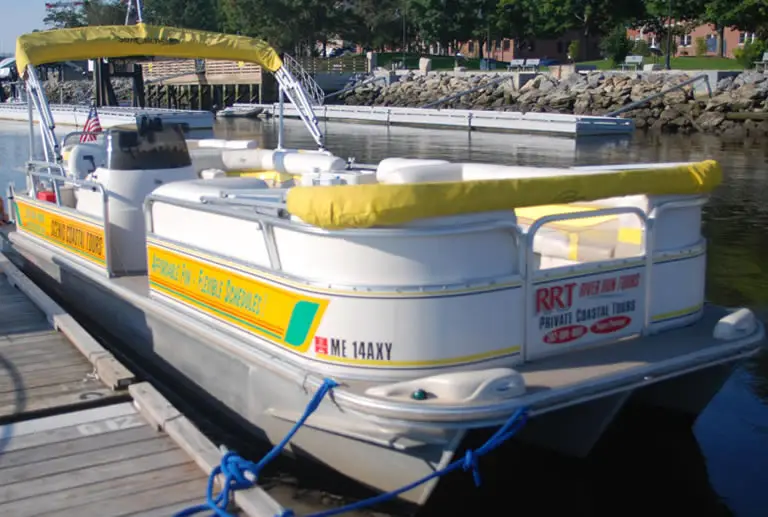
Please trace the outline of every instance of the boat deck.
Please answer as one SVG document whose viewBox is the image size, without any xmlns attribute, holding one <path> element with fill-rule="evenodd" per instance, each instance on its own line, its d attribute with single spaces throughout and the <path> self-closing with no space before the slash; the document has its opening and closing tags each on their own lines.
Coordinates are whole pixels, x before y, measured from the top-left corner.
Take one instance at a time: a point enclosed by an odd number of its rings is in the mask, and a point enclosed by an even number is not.
<svg viewBox="0 0 768 517">
<path fill-rule="evenodd" d="M 0 516 L 168 516 L 179 510 L 204 502 L 208 473 L 219 461 L 221 452 L 147 382 L 136 383 L 132 374 L 104 349 L 57 305 L 0 254 L 0 437 Z M 280 513 L 281 507 L 258 487 L 237 493 L 235 515 L 265 516 Z"/>
</svg>

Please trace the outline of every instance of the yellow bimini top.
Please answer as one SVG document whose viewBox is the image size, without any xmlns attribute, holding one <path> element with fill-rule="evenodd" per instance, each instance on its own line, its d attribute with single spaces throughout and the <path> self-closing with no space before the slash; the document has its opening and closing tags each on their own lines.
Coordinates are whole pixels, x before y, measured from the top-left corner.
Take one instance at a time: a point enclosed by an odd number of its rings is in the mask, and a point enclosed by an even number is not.
<svg viewBox="0 0 768 517">
<path fill-rule="evenodd" d="M 272 73 L 281 68 L 282 62 L 276 51 L 264 41 L 243 36 L 231 35 L 204 31 L 137 24 L 130 26 L 97 26 L 36 32 L 23 35 L 16 40 L 16 66 L 22 78 L 27 66 L 73 60 L 143 56 L 196 59 L 200 58 L 250 62 L 261 66 Z"/>
<path fill-rule="evenodd" d="M 537 176 L 509 179 L 403 184 L 374 184 L 323 186 L 296 186 L 288 191 L 286 202 L 288 211 L 307 223 L 328 229 L 365 228 L 400 225 L 417 219 L 512 209 L 518 208 L 596 200 L 636 194 L 655 195 L 704 195 L 713 190 L 722 181 L 722 169 L 713 159 L 696 163 L 647 169 L 555 176 Z"/>
</svg>

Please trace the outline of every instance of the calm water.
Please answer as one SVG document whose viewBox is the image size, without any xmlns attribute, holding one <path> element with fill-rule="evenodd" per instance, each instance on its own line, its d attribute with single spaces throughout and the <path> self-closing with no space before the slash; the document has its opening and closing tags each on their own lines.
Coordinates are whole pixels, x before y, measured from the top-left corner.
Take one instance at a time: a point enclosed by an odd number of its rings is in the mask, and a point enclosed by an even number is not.
<svg viewBox="0 0 768 517">
<path fill-rule="evenodd" d="M 525 462 L 485 466 L 486 481 L 481 490 L 472 490 L 468 475 L 448 482 L 421 514 L 444 514 L 462 509 L 473 513 L 505 506 L 518 515 L 605 515 L 633 515 L 639 511 L 662 515 L 684 512 L 699 515 L 767 516 L 768 508 L 768 355 L 764 354 L 735 373 L 691 429 L 683 422 L 650 413 L 625 415 L 608 434 L 588 461 L 576 462 L 532 456 Z M 708 136 L 642 136 L 616 141 L 578 141 L 539 137 L 355 125 L 327 124 L 327 146 L 337 155 L 371 163 L 390 156 L 429 157 L 514 164 L 553 165 L 700 160 L 713 157 L 724 166 L 725 182 L 714 194 L 705 212 L 705 231 L 709 239 L 707 297 L 715 303 L 753 307 L 764 319 L 768 316 L 768 147 L 762 142 L 727 142 Z M 0 183 L 11 181 L 22 184 L 21 168 L 29 150 L 24 124 L 3 123 L 0 129 Z M 223 122 L 216 130 L 218 137 L 254 138 L 267 148 L 276 145 L 276 126 L 273 122 L 231 121 Z M 291 147 L 313 147 L 303 128 L 298 122 L 286 125 L 286 144 Z"/>
</svg>

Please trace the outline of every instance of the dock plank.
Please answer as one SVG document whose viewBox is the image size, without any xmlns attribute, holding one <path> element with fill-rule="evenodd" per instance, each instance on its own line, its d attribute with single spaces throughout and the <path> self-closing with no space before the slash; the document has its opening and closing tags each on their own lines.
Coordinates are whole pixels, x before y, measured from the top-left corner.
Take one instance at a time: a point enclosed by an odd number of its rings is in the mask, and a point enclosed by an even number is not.
<svg viewBox="0 0 768 517">
<path fill-rule="evenodd" d="M 6 447 L 0 453 L 0 515 L 11 517 L 43 515 L 64 517 L 75 516 L 92 516 L 114 517 L 135 514 L 158 515 L 202 502 L 207 484 L 207 474 L 165 433 L 160 431 L 141 414 L 130 401 L 116 405 L 79 411 L 0 427 L 0 436 L 6 436 Z"/>
<path fill-rule="evenodd" d="M 53 328 L 49 318 L 29 297 L 11 284 L 6 274 L 2 273 L 0 277 L 0 422 L 11 422 L 29 418 L 42 411 L 68 411 L 75 407 L 92 405 L 95 400 L 106 401 L 126 396 L 108 388 L 93 375 L 94 366 L 63 333 Z"/>
<path fill-rule="evenodd" d="M 0 517 L 48 516 L 111 517 L 134 515 L 167 515 L 204 501 L 210 469 L 220 460 L 221 452 L 148 383 L 132 385 L 136 378 L 93 338 L 69 315 L 26 278 L 0 254 Z M 231 514 L 265 517 L 279 513 L 280 506 L 257 486 L 235 495 L 236 504 L 246 511 L 231 507 Z M 270 510 L 253 512 L 254 508 Z"/>
</svg>

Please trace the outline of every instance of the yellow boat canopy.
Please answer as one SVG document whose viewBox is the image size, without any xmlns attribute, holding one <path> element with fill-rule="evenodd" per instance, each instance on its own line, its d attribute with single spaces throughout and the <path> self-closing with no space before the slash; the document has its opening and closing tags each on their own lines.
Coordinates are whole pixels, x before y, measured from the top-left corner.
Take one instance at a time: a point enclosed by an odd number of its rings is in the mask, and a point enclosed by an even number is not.
<svg viewBox="0 0 768 517">
<path fill-rule="evenodd" d="M 97 26 L 36 32 L 23 35 L 17 39 L 16 52 L 16 65 L 21 77 L 27 66 L 73 60 L 141 56 L 151 56 L 194 59 L 201 58 L 251 62 L 259 65 L 271 72 L 277 71 L 282 65 L 282 61 L 274 49 L 266 42 L 248 37 L 195 30 L 137 24 L 129 26 Z"/>
<path fill-rule="evenodd" d="M 288 211 L 309 224 L 328 229 L 363 228 L 400 225 L 418 219 L 503 210 L 535 206 L 589 201 L 636 194 L 665 195 L 706 194 L 719 185 L 722 179 L 721 167 L 715 160 L 671 167 L 545 177 L 537 176 L 514 179 L 404 184 L 372 184 L 329 186 L 294 187 L 289 190 L 286 201 Z"/>
</svg>

